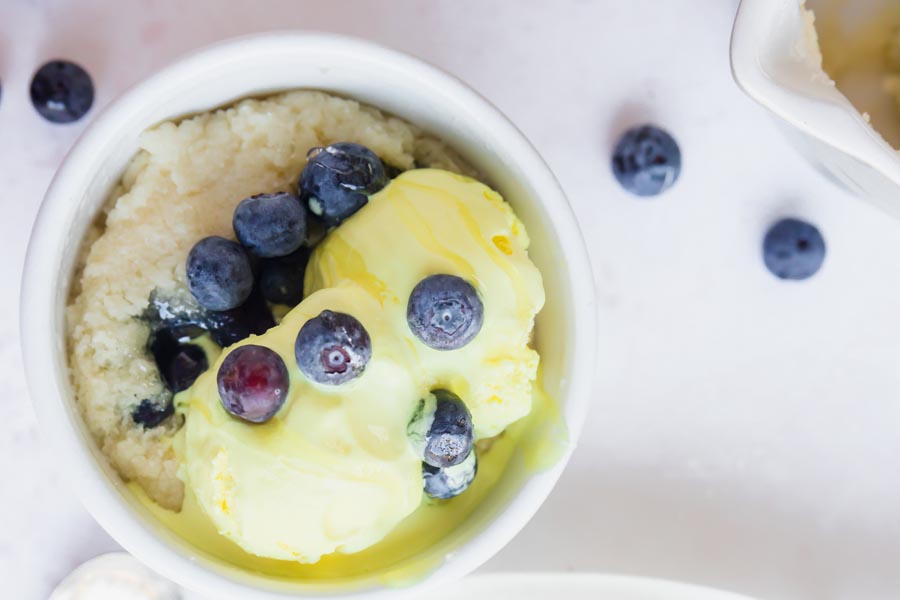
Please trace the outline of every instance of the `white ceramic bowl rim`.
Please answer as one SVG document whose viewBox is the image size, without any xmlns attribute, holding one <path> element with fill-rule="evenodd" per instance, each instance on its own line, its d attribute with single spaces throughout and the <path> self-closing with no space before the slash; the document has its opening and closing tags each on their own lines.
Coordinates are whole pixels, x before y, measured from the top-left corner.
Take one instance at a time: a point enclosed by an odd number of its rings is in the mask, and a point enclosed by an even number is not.
<svg viewBox="0 0 900 600">
<path fill-rule="evenodd" d="M 48 189 L 34 226 L 24 269 L 20 311 L 23 353 L 30 392 L 46 443 L 50 444 L 81 500 L 96 519 L 123 546 L 155 570 L 185 586 L 201 590 L 215 598 L 228 597 L 284 598 L 291 597 L 277 592 L 266 592 L 226 579 L 169 546 L 148 528 L 121 499 L 121 486 L 105 474 L 78 428 L 79 415 L 68 397 L 64 317 L 66 290 L 59 290 L 65 242 L 91 174 L 84 167 L 108 155 L 112 140 L 121 135 L 120 126 L 160 90 L 189 84 L 192 74 L 220 67 L 247 54 L 286 51 L 321 55 L 331 52 L 343 53 L 406 71 L 434 94 L 450 94 L 487 125 L 483 138 L 494 140 L 526 174 L 531 185 L 540 192 L 541 204 L 553 207 L 545 212 L 571 280 L 571 297 L 580 300 L 572 307 L 571 348 L 583 368 L 570 369 L 563 414 L 572 442 L 567 453 L 555 466 L 529 479 L 504 511 L 432 574 L 429 584 L 461 577 L 481 564 L 511 540 L 542 504 L 563 470 L 584 423 L 594 372 L 596 333 L 595 298 L 592 273 L 584 243 L 568 202 L 550 170 L 524 136 L 492 105 L 460 81 L 417 59 L 374 44 L 337 35 L 300 32 L 276 32 L 233 39 L 196 51 L 137 85 L 100 113 L 71 150 Z M 371 597 L 396 596 L 395 589 L 373 588 L 347 594 Z"/>
</svg>

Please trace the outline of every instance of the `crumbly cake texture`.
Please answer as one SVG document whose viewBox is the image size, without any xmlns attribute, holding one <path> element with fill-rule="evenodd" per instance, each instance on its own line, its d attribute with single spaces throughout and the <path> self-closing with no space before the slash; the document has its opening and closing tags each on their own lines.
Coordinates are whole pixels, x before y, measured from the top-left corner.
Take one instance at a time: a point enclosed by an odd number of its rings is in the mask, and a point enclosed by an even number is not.
<svg viewBox="0 0 900 600">
<path fill-rule="evenodd" d="M 424 165 L 473 175 L 470 168 L 447 146 L 403 121 L 355 101 L 304 89 L 261 99 L 247 99 L 222 109 L 157 126 L 141 134 L 139 151 L 127 167 L 121 181 L 111 195 L 95 231 L 89 233 L 67 311 L 68 343 L 71 379 L 79 409 L 101 449 L 124 479 L 137 481 L 154 501 L 169 509 L 180 509 L 184 492 L 172 443 L 179 421 L 175 417 L 162 426 L 146 430 L 132 421 L 131 411 L 142 399 L 155 397 L 165 391 L 158 370 L 147 348 L 149 326 L 141 319 L 153 290 L 177 296 L 186 292 L 185 258 L 195 242 L 211 234 L 232 238 L 232 214 L 238 202 L 253 194 L 294 190 L 310 148 L 349 140 L 369 147 L 388 164 L 403 169 Z"/>
</svg>

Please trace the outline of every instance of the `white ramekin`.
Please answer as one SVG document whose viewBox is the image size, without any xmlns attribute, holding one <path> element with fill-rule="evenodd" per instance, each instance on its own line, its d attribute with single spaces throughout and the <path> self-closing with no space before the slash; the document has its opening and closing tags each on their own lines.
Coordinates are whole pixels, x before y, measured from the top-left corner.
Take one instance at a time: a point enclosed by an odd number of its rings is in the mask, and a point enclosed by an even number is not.
<svg viewBox="0 0 900 600">
<path fill-rule="evenodd" d="M 895 216 L 900 217 L 900 153 L 894 150 L 834 84 L 821 68 L 821 55 L 806 21 L 802 0 L 742 0 L 737 15 L 731 40 L 731 65 L 735 81 L 752 98 L 777 116 L 784 132 L 802 154 L 833 180 L 852 192 L 867 199 Z"/>
<path fill-rule="evenodd" d="M 498 110 L 462 82 L 421 61 L 377 45 L 336 35 L 279 32 L 229 40 L 189 55 L 127 92 L 93 121 L 66 158 L 48 190 L 35 223 L 25 265 L 21 301 L 21 335 L 29 388 L 44 436 L 87 509 L 118 542 L 152 568 L 184 586 L 214 598 L 266 599 L 320 596 L 395 597 L 399 592 L 376 577 L 321 588 L 277 580 L 208 558 L 160 525 L 134 498 L 104 460 L 85 427 L 75 405 L 67 371 L 64 311 L 80 241 L 138 146 L 138 134 L 156 123 L 227 104 L 239 98 L 294 88 L 316 88 L 358 99 L 411 121 L 445 140 L 469 158 L 508 199 L 531 233 L 531 256 L 543 273 L 548 302 L 538 318 L 536 343 L 542 356 L 545 388 L 559 403 L 571 438 L 567 451 L 554 466 L 539 473 L 530 472 L 521 454 L 516 456 L 491 495 L 468 521 L 424 557 L 438 566 L 409 590 L 461 577 L 494 555 L 527 523 L 550 492 L 568 460 L 584 422 L 595 368 L 596 321 L 593 279 L 584 243 L 572 212 L 557 181 L 530 143 Z"/>
</svg>

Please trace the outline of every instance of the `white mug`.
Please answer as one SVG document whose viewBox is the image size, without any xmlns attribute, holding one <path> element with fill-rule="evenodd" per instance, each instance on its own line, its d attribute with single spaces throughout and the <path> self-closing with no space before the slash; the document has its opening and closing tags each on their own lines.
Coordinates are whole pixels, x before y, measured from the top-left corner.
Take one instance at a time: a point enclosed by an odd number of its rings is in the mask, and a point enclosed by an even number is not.
<svg viewBox="0 0 900 600">
<path fill-rule="evenodd" d="M 821 56 L 802 0 L 742 0 L 735 22 L 731 43 L 731 65 L 735 81 L 752 98 L 777 116 L 782 129 L 800 152 L 830 178 L 854 193 L 869 200 L 895 216 L 900 217 L 900 155 L 872 126 L 821 69 Z M 868 10 L 878 3 L 855 2 L 853 9 Z"/>
</svg>

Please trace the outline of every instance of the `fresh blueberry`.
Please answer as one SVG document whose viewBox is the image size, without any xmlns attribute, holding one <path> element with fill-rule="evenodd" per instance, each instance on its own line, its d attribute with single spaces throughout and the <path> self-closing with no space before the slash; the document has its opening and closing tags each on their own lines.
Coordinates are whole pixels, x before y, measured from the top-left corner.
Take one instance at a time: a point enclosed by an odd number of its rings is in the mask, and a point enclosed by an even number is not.
<svg viewBox="0 0 900 600">
<path fill-rule="evenodd" d="M 446 500 L 459 495 L 465 491 L 473 481 L 477 473 L 478 465 L 476 452 L 472 451 L 464 461 L 458 465 L 445 468 L 436 467 L 423 462 L 422 464 L 424 491 L 430 497 L 434 499 Z"/>
<path fill-rule="evenodd" d="M 298 249 L 306 238 L 306 210 L 297 197 L 292 194 L 282 192 L 273 194 L 259 194 L 242 200 L 238 205 L 233 216 L 233 226 L 237 239 L 252 253 L 260 257 L 277 257 L 284 256 Z"/>
<path fill-rule="evenodd" d="M 408 427 L 408 436 L 425 462 L 434 467 L 445 468 L 460 464 L 469 456 L 474 444 L 474 431 L 471 414 L 461 399 L 447 390 L 438 389 L 432 391 L 426 399 L 421 400 L 414 416 Z"/>
<path fill-rule="evenodd" d="M 308 161 L 301 174 L 298 187 L 299 195 L 308 206 L 312 215 L 329 227 L 338 225 L 357 211 L 368 202 L 368 197 L 383 188 L 387 183 L 384 166 L 378 157 L 366 147 L 355 143 L 343 142 L 333 144 L 323 148 L 313 148 L 308 155 Z"/>
<path fill-rule="evenodd" d="M 305 270 L 309 259 L 310 252 L 308 248 L 302 247 L 289 256 L 261 260 L 259 268 L 258 285 L 261 293 L 269 302 L 291 306 L 296 306 L 302 299 Z"/>
<path fill-rule="evenodd" d="M 261 335 L 276 324 L 265 300 L 260 293 L 253 291 L 245 302 L 236 308 L 225 311 L 207 311 L 202 322 L 202 326 L 207 329 L 216 343 L 223 347 L 229 346 L 252 335 Z"/>
<path fill-rule="evenodd" d="M 620 184 L 628 191 L 639 196 L 653 196 L 661 193 L 673 185 L 679 176 L 681 168 L 681 154 L 678 145 L 669 133 L 653 125 L 643 125 L 628 130 L 622 136 L 615 148 L 612 160 L 613 171 Z"/>
<path fill-rule="evenodd" d="M 208 367 L 208 363 L 205 353 L 202 348 L 194 344 L 184 344 L 173 358 L 166 373 L 163 374 L 165 380 L 173 392 L 177 393 L 189 388 L 194 382 Z"/>
<path fill-rule="evenodd" d="M 55 123 L 68 123 L 76 121 L 83 117 L 92 106 L 94 97 L 94 88 L 90 77 L 82 67 L 74 63 L 61 60 L 53 60 L 40 67 L 33 77 L 30 88 L 31 101 L 39 114 L 49 121 Z"/>
<path fill-rule="evenodd" d="M 180 343 L 180 336 L 168 328 L 164 327 L 150 333 L 147 345 L 148 349 L 154 358 L 159 369 L 161 375 L 167 371 L 172 359 L 179 349 Z"/>
<path fill-rule="evenodd" d="M 262 423 L 272 418 L 285 402 L 289 386 L 289 374 L 284 362 L 276 352 L 266 347 L 257 345 L 244 345 L 234 349 L 224 359 L 217 374 L 218 390 L 223 407 L 231 415 L 252 423 Z"/>
<path fill-rule="evenodd" d="M 342 384 L 355 378 L 362 374 L 372 354 L 371 340 L 367 331 L 357 319 L 350 315 L 326 310 L 303 325 L 296 339 L 295 348 L 296 360 L 301 371 L 311 380 L 322 384 L 335 385 Z"/>
<path fill-rule="evenodd" d="M 151 429 L 159 426 L 167 419 L 174 414 L 174 406 L 171 392 L 167 391 L 154 398 L 148 399 L 144 399 L 132 409 L 131 416 L 134 423 L 141 426 L 145 429 Z"/>
<path fill-rule="evenodd" d="M 407 308 L 407 321 L 412 332 L 426 345 L 436 350 L 453 350 L 465 346 L 479 333 L 483 322 L 483 306 L 474 287 L 462 278 L 451 275 L 440 274 L 427 277 L 417 284 L 410 295 Z"/>
<path fill-rule="evenodd" d="M 248 298 L 253 288 L 253 274 L 250 260 L 244 248 L 237 243 L 215 235 L 203 239 L 195 244 L 188 256 L 186 270 L 189 289 L 200 305 L 209 310 L 224 311 L 236 308 Z"/>
<path fill-rule="evenodd" d="M 763 244 L 763 255 L 765 264 L 769 271 L 779 278 L 790 280 L 802 280 L 810 277 L 818 271 L 823 263 L 826 252 L 825 242 L 819 230 L 814 226 L 798 219 L 786 218 L 775 223 L 766 233 Z"/>
<path fill-rule="evenodd" d="M 149 348 L 156 362 L 159 372 L 170 391 L 177 393 L 191 386 L 198 376 L 208 368 L 208 364 L 204 350 L 195 344 L 187 343 L 182 340 L 180 331 L 167 328 L 162 328 L 153 333 L 149 341 Z"/>
<path fill-rule="evenodd" d="M 173 290 L 164 290 L 157 288 L 150 293 L 147 307 L 142 316 L 143 320 L 147 323 L 153 333 L 163 329 L 168 329 L 176 339 L 186 337 L 191 338 L 196 337 L 203 332 L 197 329 L 206 329 L 204 322 L 207 311 L 200 306 L 190 292 L 181 288 Z"/>
<path fill-rule="evenodd" d="M 219 345 L 223 347 L 229 346 L 249 336 L 262 334 L 275 325 L 274 319 L 264 298 L 254 290 L 245 302 L 235 309 L 224 311 L 212 311 L 202 308 L 187 290 L 164 291 L 157 289 L 151 293 L 149 304 L 142 317 L 151 329 L 151 345 L 160 331 L 166 330 L 168 337 L 179 340 L 183 343 L 201 335 L 204 331 L 208 331 L 212 339 Z"/>
</svg>

